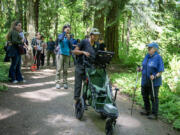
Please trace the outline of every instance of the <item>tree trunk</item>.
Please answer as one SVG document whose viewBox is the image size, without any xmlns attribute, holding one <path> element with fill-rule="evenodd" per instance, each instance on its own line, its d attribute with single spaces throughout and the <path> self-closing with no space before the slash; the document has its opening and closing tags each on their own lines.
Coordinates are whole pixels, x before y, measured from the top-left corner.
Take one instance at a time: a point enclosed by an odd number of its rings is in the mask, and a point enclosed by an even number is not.
<svg viewBox="0 0 180 135">
<path fill-rule="evenodd" d="M 23 27 L 23 5 L 22 0 L 17 0 L 13 1 L 15 2 L 15 13 L 17 20 L 21 22 L 22 24 L 22 29 Z"/>
<path fill-rule="evenodd" d="M 29 33 L 28 40 L 31 44 L 31 42 L 30 42 L 35 35 L 35 21 L 34 6 L 34 0 L 28 0 L 27 3 L 27 17 L 26 15 L 27 21 L 27 32 Z M 30 48 L 30 43 L 29 46 Z"/>
<path fill-rule="evenodd" d="M 73 10 L 72 9 L 69 11 L 70 17 L 70 24 L 72 30 L 73 17 L 74 13 L 73 15 Z M 74 7 L 70 7 L 72 8 Z"/>
<path fill-rule="evenodd" d="M 159 10 L 160 12 L 164 12 L 163 4 L 163 0 L 159 0 L 158 5 L 159 3 Z"/>
<path fill-rule="evenodd" d="M 23 26 L 24 30 L 25 31 L 27 32 L 27 20 L 26 16 L 27 12 L 26 13 L 27 8 L 27 4 L 26 0 L 25 1 L 23 5 L 23 12 L 24 10 L 23 15 L 23 22 L 24 28 Z"/>
<path fill-rule="evenodd" d="M 95 11 L 94 20 L 94 27 L 99 29 L 100 32 L 102 37 L 104 38 L 104 18 L 103 9 L 99 10 L 97 10 Z"/>
<path fill-rule="evenodd" d="M 107 48 L 108 51 L 111 51 L 115 53 L 114 57 L 112 58 L 116 61 L 119 60 L 119 46 L 118 42 L 119 36 L 119 19 L 117 19 L 118 11 L 119 13 L 118 4 L 117 5 L 116 1 L 113 2 L 113 6 L 112 8 L 109 12 L 106 18 L 106 22 L 107 20 L 106 25 L 107 23 L 106 32 L 106 36 L 105 41 Z"/>
<path fill-rule="evenodd" d="M 39 22 L 38 24 L 39 20 L 39 8 L 40 0 L 35 0 L 34 6 L 35 20 L 35 31 L 38 32 L 39 24 L 38 26 Z"/>
<path fill-rule="evenodd" d="M 124 37 L 125 33 L 125 17 L 123 17 L 122 32 L 122 40 L 121 41 L 123 47 L 124 45 L 124 39 L 125 35 Z"/>
<path fill-rule="evenodd" d="M 128 16 L 127 30 L 127 38 L 126 42 L 127 50 L 127 54 L 129 54 L 129 43 L 130 37 L 131 23 L 131 15 Z"/>
<path fill-rule="evenodd" d="M 54 34 L 55 40 L 57 38 L 58 32 L 58 21 L 59 19 L 58 14 L 56 15 L 55 24 Z"/>
<path fill-rule="evenodd" d="M 112 6 L 109 11 L 106 18 L 106 37 L 105 42 L 108 50 L 111 51 L 115 52 L 115 54 L 113 58 L 113 59 L 116 63 L 119 59 L 119 17 L 120 13 L 122 13 L 123 8 L 124 10 L 125 4 L 130 0 L 111 0 L 112 2 Z"/>
</svg>

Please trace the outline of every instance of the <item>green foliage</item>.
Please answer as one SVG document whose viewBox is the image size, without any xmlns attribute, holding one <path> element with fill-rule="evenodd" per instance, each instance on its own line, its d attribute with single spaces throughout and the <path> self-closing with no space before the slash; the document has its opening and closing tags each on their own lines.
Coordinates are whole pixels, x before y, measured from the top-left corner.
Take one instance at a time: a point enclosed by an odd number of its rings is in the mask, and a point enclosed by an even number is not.
<svg viewBox="0 0 180 135">
<path fill-rule="evenodd" d="M 180 130 L 179 128 L 180 126 L 180 118 L 178 118 L 178 120 L 177 118 L 173 124 L 173 127 L 178 130 Z"/>
<path fill-rule="evenodd" d="M 0 82 L 7 82 L 8 80 L 9 64 L 6 63 L 6 64 L 2 62 L 0 62 L 0 72 L 1 70 L 0 75 Z"/>
<path fill-rule="evenodd" d="M 0 84 L 0 91 L 3 91 L 1 92 L 6 91 L 8 90 L 8 87 L 6 85 L 2 84 Z"/>
<path fill-rule="evenodd" d="M 9 64 L 5 64 L 1 62 L 0 63 L 0 91 L 6 91 L 8 89 L 7 86 L 2 83 L 3 82 L 7 82 L 8 80 L 8 76 Z"/>
</svg>

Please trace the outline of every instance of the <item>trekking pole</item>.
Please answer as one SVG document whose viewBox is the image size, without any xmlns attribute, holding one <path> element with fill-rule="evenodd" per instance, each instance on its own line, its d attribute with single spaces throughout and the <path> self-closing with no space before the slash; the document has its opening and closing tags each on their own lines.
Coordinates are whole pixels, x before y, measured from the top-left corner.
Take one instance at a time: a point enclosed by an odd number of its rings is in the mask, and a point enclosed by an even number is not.
<svg viewBox="0 0 180 135">
<path fill-rule="evenodd" d="M 136 82 L 133 95 L 133 99 L 131 109 L 131 115 L 132 117 L 133 107 L 135 100 L 135 95 L 137 87 L 138 77 L 138 72 L 139 74 L 138 70 L 137 73 Z M 137 67 L 140 68 L 140 66 Z"/>
<path fill-rule="evenodd" d="M 155 98 L 154 89 L 153 80 L 149 79 L 151 80 L 152 89 L 153 99 L 155 102 Z M 152 73 L 151 74 L 152 76 Z"/>
</svg>

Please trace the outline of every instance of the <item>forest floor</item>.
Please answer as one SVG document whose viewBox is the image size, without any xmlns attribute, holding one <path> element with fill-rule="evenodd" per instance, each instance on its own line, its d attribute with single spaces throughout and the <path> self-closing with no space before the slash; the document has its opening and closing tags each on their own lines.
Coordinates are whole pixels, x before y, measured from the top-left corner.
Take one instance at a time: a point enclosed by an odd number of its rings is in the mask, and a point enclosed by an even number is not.
<svg viewBox="0 0 180 135">
<path fill-rule="evenodd" d="M 31 71 L 27 69 L 23 69 L 23 74 L 28 83 L 22 84 L 7 84 L 9 88 L 8 91 L 0 93 L 0 135 L 105 135 L 105 120 L 101 119 L 100 115 L 93 110 L 90 106 L 85 113 L 82 121 L 77 120 L 74 116 L 73 111 L 73 98 L 74 76 L 74 69 L 72 68 L 69 69 L 68 79 L 69 85 L 69 89 L 56 89 L 54 80 L 55 78 L 55 69 L 52 68 L 50 69 L 45 68 L 35 72 L 31 72 Z M 140 107 L 135 105 L 133 115 L 132 117 L 130 113 L 131 102 L 128 97 L 118 94 L 117 103 L 119 114 L 115 131 L 115 135 L 179 135 L 180 133 L 173 130 L 171 126 L 159 120 L 148 120 L 147 118 L 140 115 L 139 112 L 141 109 Z"/>
</svg>

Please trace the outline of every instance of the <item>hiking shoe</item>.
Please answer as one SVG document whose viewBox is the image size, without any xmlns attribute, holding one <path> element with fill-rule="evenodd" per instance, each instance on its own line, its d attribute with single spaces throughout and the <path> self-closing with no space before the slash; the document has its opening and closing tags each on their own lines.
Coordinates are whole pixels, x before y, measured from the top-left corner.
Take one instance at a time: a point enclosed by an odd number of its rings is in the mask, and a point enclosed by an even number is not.
<svg viewBox="0 0 180 135">
<path fill-rule="evenodd" d="M 28 81 L 25 80 L 23 80 L 18 82 L 22 83 L 26 83 Z"/>
<path fill-rule="evenodd" d="M 148 119 L 155 120 L 159 119 L 158 118 L 157 115 L 152 114 L 148 116 Z"/>
<path fill-rule="evenodd" d="M 15 80 L 11 83 L 16 84 L 19 82 L 16 80 Z"/>
<path fill-rule="evenodd" d="M 150 114 L 150 112 L 145 111 L 141 111 L 140 114 L 145 116 L 149 116 Z"/>
<path fill-rule="evenodd" d="M 64 89 L 68 89 L 68 85 L 66 84 L 64 84 Z"/>
<path fill-rule="evenodd" d="M 61 88 L 60 84 L 56 84 L 56 89 L 60 89 Z"/>
</svg>

